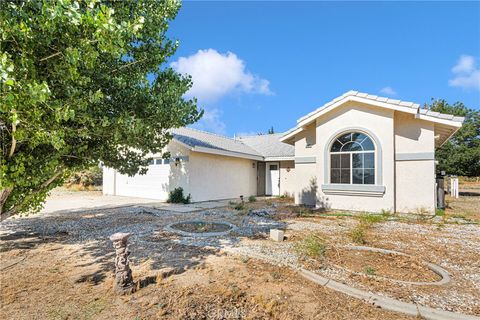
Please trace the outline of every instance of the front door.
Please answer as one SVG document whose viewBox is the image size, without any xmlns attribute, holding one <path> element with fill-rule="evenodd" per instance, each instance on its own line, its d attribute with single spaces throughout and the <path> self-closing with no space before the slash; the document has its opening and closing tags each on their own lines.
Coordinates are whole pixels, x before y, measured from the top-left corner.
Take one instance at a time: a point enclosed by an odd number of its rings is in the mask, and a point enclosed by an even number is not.
<svg viewBox="0 0 480 320">
<path fill-rule="evenodd" d="M 266 168 L 266 195 L 271 195 L 276 196 L 280 195 L 280 187 L 279 189 L 280 182 L 279 167 L 279 163 L 267 163 Z"/>
</svg>

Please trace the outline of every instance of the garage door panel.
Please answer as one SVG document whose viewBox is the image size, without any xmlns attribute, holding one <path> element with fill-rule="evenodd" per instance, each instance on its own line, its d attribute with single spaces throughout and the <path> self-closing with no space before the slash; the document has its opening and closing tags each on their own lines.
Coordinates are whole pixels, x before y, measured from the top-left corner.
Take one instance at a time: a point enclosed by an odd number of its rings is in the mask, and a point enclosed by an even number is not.
<svg viewBox="0 0 480 320">
<path fill-rule="evenodd" d="M 136 175 L 132 177 L 125 175 L 117 174 L 116 183 L 116 194 L 120 196 L 128 196 L 163 200 L 163 201 L 167 199 L 169 190 L 170 170 L 170 165 L 155 165 L 150 167 L 146 174 L 142 175 Z"/>
</svg>

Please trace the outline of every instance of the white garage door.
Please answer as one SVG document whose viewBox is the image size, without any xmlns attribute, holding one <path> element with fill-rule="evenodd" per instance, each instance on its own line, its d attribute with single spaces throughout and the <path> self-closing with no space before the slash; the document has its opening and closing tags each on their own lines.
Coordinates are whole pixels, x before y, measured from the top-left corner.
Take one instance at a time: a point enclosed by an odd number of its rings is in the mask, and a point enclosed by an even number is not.
<svg viewBox="0 0 480 320">
<path fill-rule="evenodd" d="M 165 201 L 168 197 L 169 187 L 170 165 L 168 159 L 154 159 L 149 168 L 148 172 L 143 175 L 136 175 L 132 177 L 125 175 L 117 174 L 116 179 L 116 195 L 154 199 Z"/>
</svg>

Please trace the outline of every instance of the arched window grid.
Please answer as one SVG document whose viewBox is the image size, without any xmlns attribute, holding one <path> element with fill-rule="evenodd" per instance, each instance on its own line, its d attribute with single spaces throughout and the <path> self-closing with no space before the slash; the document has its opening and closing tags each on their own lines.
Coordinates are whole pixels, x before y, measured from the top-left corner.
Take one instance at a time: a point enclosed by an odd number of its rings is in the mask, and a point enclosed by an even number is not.
<svg viewBox="0 0 480 320">
<path fill-rule="evenodd" d="M 335 184 L 375 184 L 375 146 L 371 138 L 366 134 L 359 132 L 349 132 L 340 135 L 335 139 L 330 148 L 330 183 Z"/>
</svg>

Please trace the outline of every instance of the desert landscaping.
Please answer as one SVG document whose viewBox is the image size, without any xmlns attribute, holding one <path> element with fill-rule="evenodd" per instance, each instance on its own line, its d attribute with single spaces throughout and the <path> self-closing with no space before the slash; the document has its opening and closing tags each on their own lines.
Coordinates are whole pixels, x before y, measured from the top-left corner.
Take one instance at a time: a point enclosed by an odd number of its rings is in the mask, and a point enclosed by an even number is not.
<svg viewBox="0 0 480 320">
<path fill-rule="evenodd" d="M 49 211 L 3 222 L 0 229 L 1 289 L 1 313 L 5 319 L 247 319 L 312 319 L 316 318 L 341 319 L 355 317 L 361 319 L 415 319 L 410 315 L 385 310 L 367 302 L 310 281 L 298 272 L 299 268 L 358 289 L 422 306 L 474 316 L 480 316 L 480 265 L 478 261 L 480 246 L 479 205 L 480 185 L 472 183 L 464 186 L 459 199 L 447 197 L 448 208 L 434 215 L 376 214 L 335 211 L 321 212 L 292 204 L 290 198 L 260 198 L 249 201 L 221 201 L 184 205 L 171 205 L 148 202 L 105 207 Z M 130 262 L 137 291 L 129 295 L 118 295 L 113 291 L 115 254 L 109 236 L 117 232 L 132 233 L 129 240 Z M 53 193 L 46 207 L 57 209 L 55 201 L 70 203 L 74 200 L 108 198 L 95 191 L 67 191 L 61 188 Z M 285 230 L 285 241 L 269 240 L 269 229 Z M 429 264 L 447 271 L 448 279 L 444 279 Z M 391 250 L 387 252 L 369 251 L 364 248 L 377 248 Z"/>
<path fill-rule="evenodd" d="M 398 1 L 202 1 L 156 0 L 115 1 L 97 0 L 3 0 L 0 13 L 0 320 L 301 319 L 342 320 L 424 319 L 429 320 L 480 320 L 480 2 Z"/>
</svg>

